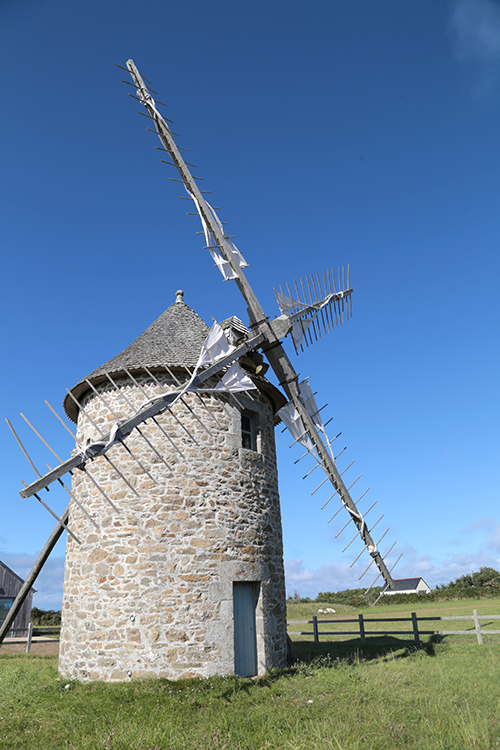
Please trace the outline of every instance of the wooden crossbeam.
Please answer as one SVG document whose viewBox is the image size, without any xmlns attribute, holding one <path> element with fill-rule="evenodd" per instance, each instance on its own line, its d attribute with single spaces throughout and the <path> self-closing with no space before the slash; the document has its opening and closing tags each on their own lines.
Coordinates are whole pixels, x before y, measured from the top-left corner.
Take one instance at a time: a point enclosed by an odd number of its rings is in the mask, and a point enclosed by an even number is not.
<svg viewBox="0 0 500 750">
<path fill-rule="evenodd" d="M 122 423 L 115 435 L 116 439 L 122 439 L 128 436 L 137 426 L 168 409 L 170 405 L 178 395 L 177 391 L 172 393 L 164 394 L 152 403 L 145 407 L 132 417 Z M 265 337 L 261 332 L 241 344 L 230 354 L 208 367 L 193 380 L 192 389 L 197 388 L 237 359 L 263 343 Z M 24 498 L 30 497 L 68 472 L 85 464 L 87 460 L 79 454 L 68 459 L 33 483 L 21 490 L 19 494 Z M 106 445 L 111 435 L 109 433 L 103 440 L 103 447 L 94 453 L 93 458 L 105 454 L 115 443 Z"/>
</svg>

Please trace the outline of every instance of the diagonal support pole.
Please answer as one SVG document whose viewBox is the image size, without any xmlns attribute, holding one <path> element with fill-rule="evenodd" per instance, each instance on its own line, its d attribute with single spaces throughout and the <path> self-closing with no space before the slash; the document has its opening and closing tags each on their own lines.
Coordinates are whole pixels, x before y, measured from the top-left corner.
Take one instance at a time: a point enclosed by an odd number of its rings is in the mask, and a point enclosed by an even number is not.
<svg viewBox="0 0 500 750">
<path fill-rule="evenodd" d="M 0 627 L 0 644 L 2 643 L 22 606 L 30 590 L 33 586 L 44 565 L 64 530 L 63 526 L 58 523 L 55 527 L 21 588 L 14 601 L 4 621 Z M 67 525 L 69 518 L 69 511 L 70 505 L 68 505 L 62 515 L 60 520 Z"/>
</svg>

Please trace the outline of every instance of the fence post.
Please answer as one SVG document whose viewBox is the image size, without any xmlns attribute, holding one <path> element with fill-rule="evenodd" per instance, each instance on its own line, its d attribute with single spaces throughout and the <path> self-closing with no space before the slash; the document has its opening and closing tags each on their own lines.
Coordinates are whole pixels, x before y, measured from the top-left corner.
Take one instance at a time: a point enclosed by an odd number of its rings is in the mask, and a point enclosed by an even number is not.
<svg viewBox="0 0 500 750">
<path fill-rule="evenodd" d="M 33 624 L 30 622 L 28 626 L 28 630 L 26 648 L 26 653 L 30 653 L 31 647 L 32 638 L 33 630 Z"/>
<path fill-rule="evenodd" d="M 478 644 L 483 644 L 483 638 L 481 630 L 480 620 L 479 619 L 478 610 L 473 610 L 473 613 Z"/>
<path fill-rule="evenodd" d="M 360 638 L 362 643 L 366 642 L 365 634 L 365 630 L 364 626 L 363 615 L 359 613 L 358 618 L 359 622 Z"/>
<path fill-rule="evenodd" d="M 417 614 L 414 612 L 412 612 L 411 615 L 413 627 L 413 631 L 415 642 L 418 643 L 420 642 L 418 628 L 418 623 Z"/>
<path fill-rule="evenodd" d="M 315 643 L 319 643 L 319 636 L 318 629 L 317 616 L 313 616 L 313 625 L 314 641 Z"/>
</svg>

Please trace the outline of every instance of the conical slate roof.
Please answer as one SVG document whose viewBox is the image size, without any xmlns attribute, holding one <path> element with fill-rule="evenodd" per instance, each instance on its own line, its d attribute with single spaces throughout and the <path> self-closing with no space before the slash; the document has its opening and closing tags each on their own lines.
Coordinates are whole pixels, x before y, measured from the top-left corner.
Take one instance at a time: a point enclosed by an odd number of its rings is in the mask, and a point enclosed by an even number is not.
<svg viewBox="0 0 500 750">
<path fill-rule="evenodd" d="M 145 367 L 152 368 L 165 366 L 172 367 L 194 367 L 197 363 L 202 346 L 209 332 L 209 328 L 204 322 L 183 300 L 183 293 L 180 289 L 176 294 L 176 302 L 168 308 L 141 334 L 124 350 L 88 375 L 87 379 L 94 385 L 106 379 L 106 373 L 110 375 L 123 373 L 125 369 L 136 371 Z M 63 405 L 68 417 L 76 423 L 79 409 L 68 394 L 64 399 Z M 78 401 L 90 387 L 83 379 L 70 390 L 74 397 Z"/>
</svg>

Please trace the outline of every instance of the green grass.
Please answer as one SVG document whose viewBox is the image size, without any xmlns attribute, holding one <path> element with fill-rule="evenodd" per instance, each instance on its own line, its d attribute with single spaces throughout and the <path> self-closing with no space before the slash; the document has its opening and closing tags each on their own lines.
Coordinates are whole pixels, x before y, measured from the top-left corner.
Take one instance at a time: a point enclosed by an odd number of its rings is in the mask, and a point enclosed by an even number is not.
<svg viewBox="0 0 500 750">
<path fill-rule="evenodd" d="M 0 655 L 0 747 L 4 750 L 56 750 L 60 748 L 79 750 L 264 750 L 308 750 L 313 748 L 351 750 L 487 750 L 500 747 L 500 692 L 498 688 L 500 654 L 496 646 L 473 643 L 453 645 L 428 643 L 418 648 L 373 642 L 362 650 L 347 650 L 340 659 L 337 644 L 297 643 L 300 661 L 290 669 L 255 680 L 230 677 L 172 683 L 162 679 L 116 684 L 94 683 L 83 685 L 58 678 L 56 657 Z"/>
<path fill-rule="evenodd" d="M 480 616 L 500 613 L 500 599 L 429 601 L 423 599 L 421 603 L 411 604 L 394 604 L 377 607 L 354 608 L 347 605 L 325 604 L 314 602 L 309 603 L 287 602 L 287 620 L 311 620 L 314 614 L 321 620 L 356 619 L 361 612 L 366 619 L 375 618 L 409 617 L 414 610 L 419 617 L 454 616 L 472 615 L 473 609 L 477 609 Z M 454 644 L 475 642 L 474 622 L 470 620 L 462 621 L 436 621 L 419 622 L 419 630 L 458 630 L 469 631 L 471 635 L 443 637 L 445 641 Z M 349 647 L 360 644 L 359 638 L 344 636 L 321 636 L 321 632 L 348 631 L 359 631 L 357 623 L 319 624 L 320 640 L 329 642 L 344 643 L 349 640 Z M 369 640 L 369 633 L 387 630 L 408 630 L 408 640 L 413 640 L 412 623 L 408 622 L 383 623 L 365 622 L 365 629 Z M 485 642 L 500 645 L 500 636 L 496 635 L 488 636 L 488 630 L 500 630 L 500 620 L 481 620 L 481 626 L 485 638 Z M 294 641 L 311 640 L 312 636 L 300 636 L 299 631 L 312 632 L 312 624 L 289 624 L 289 632 Z M 329 607 L 336 609 L 336 614 L 319 614 L 318 609 Z"/>
<path fill-rule="evenodd" d="M 342 750 L 500 750 L 500 692 L 497 685 L 500 666 L 499 636 L 485 637 L 485 645 L 479 646 L 473 636 L 451 636 L 443 640 L 425 637 L 419 648 L 403 637 L 374 636 L 361 646 L 358 638 L 335 638 L 318 643 L 294 637 L 296 664 L 288 669 L 254 680 L 231 677 L 184 681 L 148 680 L 117 684 L 93 683 L 84 685 L 58 678 L 56 657 L 0 653 L 0 748 L 4 750 L 225 750 L 311 750 L 316 748 Z M 469 600 L 386 606 L 361 610 L 366 617 L 407 616 L 412 610 L 429 616 L 471 614 L 477 608 L 480 614 L 500 614 L 500 600 Z M 288 619 L 310 619 L 322 605 L 289 603 Z M 344 605 L 334 605 L 337 618 L 357 617 L 358 611 Z M 435 629 L 458 629 L 459 623 L 442 622 Z M 498 621 L 491 626 L 500 629 Z"/>
</svg>

